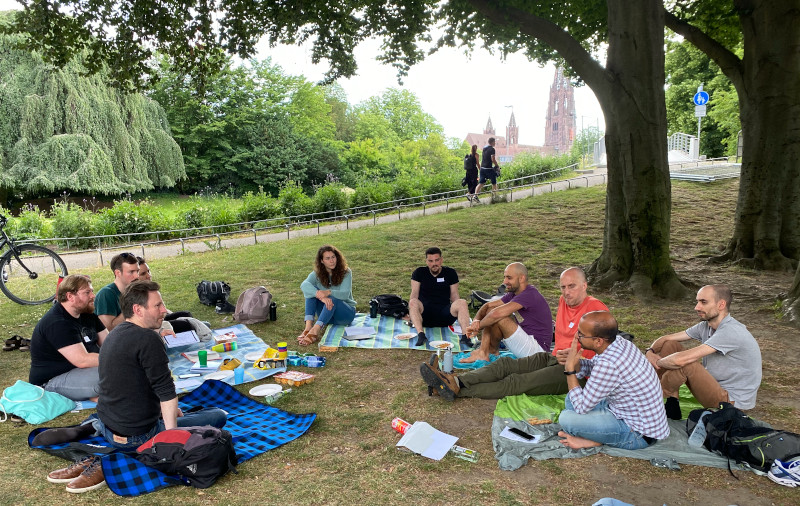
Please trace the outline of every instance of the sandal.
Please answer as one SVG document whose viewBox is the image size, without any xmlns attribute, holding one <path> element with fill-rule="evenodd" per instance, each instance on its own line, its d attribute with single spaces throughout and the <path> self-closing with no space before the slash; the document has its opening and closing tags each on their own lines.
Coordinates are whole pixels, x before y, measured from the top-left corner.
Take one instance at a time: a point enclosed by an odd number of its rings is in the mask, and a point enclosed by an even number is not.
<svg viewBox="0 0 800 506">
<path fill-rule="evenodd" d="M 297 340 L 299 341 L 306 338 L 310 329 L 305 329 L 301 334 L 297 336 Z"/>
<path fill-rule="evenodd" d="M 319 341 L 320 335 L 324 333 L 324 327 L 320 329 L 320 334 L 315 334 L 310 331 L 305 334 L 303 341 L 298 340 L 299 344 L 303 346 L 307 346 L 315 343 Z"/>
<path fill-rule="evenodd" d="M 30 339 L 23 338 L 20 343 L 19 350 L 20 351 L 24 352 L 28 352 L 30 351 L 30 347 L 31 341 Z"/>
<path fill-rule="evenodd" d="M 19 335 L 15 335 L 5 341 L 5 345 L 3 347 L 3 351 L 13 351 L 20 348 L 22 344 L 23 339 Z"/>
</svg>

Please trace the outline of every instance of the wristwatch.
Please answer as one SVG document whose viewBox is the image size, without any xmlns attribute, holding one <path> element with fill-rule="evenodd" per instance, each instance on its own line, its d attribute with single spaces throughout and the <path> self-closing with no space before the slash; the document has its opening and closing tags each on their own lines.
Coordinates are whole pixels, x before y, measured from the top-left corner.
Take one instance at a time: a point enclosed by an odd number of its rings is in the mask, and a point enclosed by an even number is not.
<svg viewBox="0 0 800 506">
<path fill-rule="evenodd" d="M 570 375 L 574 375 L 577 374 L 577 371 L 566 371 L 565 369 L 564 374 L 568 376 Z"/>
</svg>

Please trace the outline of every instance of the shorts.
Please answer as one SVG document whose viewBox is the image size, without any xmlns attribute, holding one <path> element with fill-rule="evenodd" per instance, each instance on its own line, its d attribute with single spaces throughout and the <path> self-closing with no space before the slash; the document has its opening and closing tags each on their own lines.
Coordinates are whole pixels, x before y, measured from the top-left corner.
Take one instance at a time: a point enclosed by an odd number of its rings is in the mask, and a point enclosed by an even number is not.
<svg viewBox="0 0 800 506">
<path fill-rule="evenodd" d="M 517 328 L 513 334 L 502 341 L 510 352 L 511 351 L 517 358 L 523 358 L 537 353 L 544 352 L 540 344 L 536 341 L 534 337 L 529 335 L 518 325 Z"/>
<path fill-rule="evenodd" d="M 480 168 L 480 175 L 479 184 L 484 184 L 487 180 L 491 180 L 493 186 L 497 184 L 497 174 L 494 168 Z"/>
<path fill-rule="evenodd" d="M 424 327 L 445 327 L 451 325 L 456 321 L 456 317 L 450 313 L 450 306 L 430 305 L 423 304 L 422 323 Z"/>
</svg>

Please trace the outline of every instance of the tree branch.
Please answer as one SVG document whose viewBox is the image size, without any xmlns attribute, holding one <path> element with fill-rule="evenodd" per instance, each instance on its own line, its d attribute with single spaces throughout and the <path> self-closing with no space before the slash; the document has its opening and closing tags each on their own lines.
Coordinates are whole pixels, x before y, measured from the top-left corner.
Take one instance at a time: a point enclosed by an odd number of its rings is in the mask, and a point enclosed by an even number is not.
<svg viewBox="0 0 800 506">
<path fill-rule="evenodd" d="M 744 72 L 743 63 L 739 57 L 700 29 L 679 18 L 664 8 L 666 26 L 683 37 L 717 63 L 724 75 L 730 79 L 736 89 L 741 91 L 744 84 L 743 76 Z"/>
<path fill-rule="evenodd" d="M 518 28 L 521 33 L 543 41 L 552 47 L 565 60 L 596 94 L 604 87 L 612 84 L 613 78 L 607 70 L 595 60 L 589 52 L 574 38 L 566 31 L 559 26 L 543 18 L 513 7 L 498 7 L 495 2 L 487 0 L 468 0 L 477 12 L 496 24 L 502 26 L 512 26 Z"/>
</svg>

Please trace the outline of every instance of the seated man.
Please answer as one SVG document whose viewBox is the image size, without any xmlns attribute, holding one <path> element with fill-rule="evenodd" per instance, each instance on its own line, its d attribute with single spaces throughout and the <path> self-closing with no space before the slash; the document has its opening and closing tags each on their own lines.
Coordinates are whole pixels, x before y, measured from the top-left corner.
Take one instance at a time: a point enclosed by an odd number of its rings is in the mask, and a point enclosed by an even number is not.
<svg viewBox="0 0 800 506">
<path fill-rule="evenodd" d="M 553 354 L 544 352 L 518 359 L 503 357 L 482 368 L 458 376 L 445 374 L 438 370 L 438 366 L 434 354 L 432 364 L 423 364 L 421 370 L 423 376 L 430 387 L 436 389 L 444 397 L 451 400 L 455 397 L 473 397 L 495 399 L 518 394 L 538 395 L 563 394 L 568 392 L 563 366 L 582 316 L 590 311 L 607 310 L 605 304 L 587 294 L 587 284 L 584 272 L 579 268 L 574 267 L 565 270 L 560 277 L 560 286 L 562 294 L 556 319 L 556 347 Z M 584 349 L 584 357 L 589 358 L 595 353 Z"/>
<path fill-rule="evenodd" d="M 418 334 L 414 346 L 424 346 L 427 340 L 424 331 L 424 327 L 443 327 L 451 325 L 457 320 L 462 329 L 467 329 L 470 317 L 467 302 L 459 297 L 458 289 L 459 285 L 459 279 L 455 270 L 442 265 L 442 252 L 437 246 L 426 249 L 426 266 L 417 268 L 412 274 L 411 293 L 409 300 L 409 313 L 411 322 Z M 462 342 L 468 342 L 462 333 Z"/>
<path fill-rule="evenodd" d="M 85 435 L 88 430 L 106 439 L 112 446 L 125 450 L 133 450 L 160 432 L 178 427 L 210 425 L 223 428 L 227 420 L 227 412 L 214 408 L 207 408 L 184 415 L 180 409 L 165 350 L 156 330 L 160 328 L 166 310 L 157 283 L 150 281 L 137 281 L 128 285 L 121 299 L 122 313 L 126 319 L 110 332 L 105 344 L 101 349 L 99 366 L 100 390 L 97 412 L 79 427 L 53 429 L 40 433 L 49 435 L 40 444 L 52 444 Z M 67 491 L 75 493 L 85 492 L 102 486 L 104 479 L 98 456 L 48 474 L 48 480 L 52 482 L 68 482 Z"/>
<path fill-rule="evenodd" d="M 755 407 L 757 393 L 762 377 L 762 361 L 759 345 L 745 326 L 728 314 L 733 295 L 726 285 L 706 285 L 697 292 L 695 310 L 702 321 L 685 331 L 660 337 L 646 351 L 647 358 L 656 370 L 661 382 L 663 394 L 667 399 L 665 409 L 669 418 L 678 420 L 682 418 L 678 397 L 678 389 L 685 383 L 694 396 L 705 408 L 718 408 L 720 402 L 729 402 L 746 411 Z M 684 351 L 682 341 L 697 340 L 702 344 Z"/>
<path fill-rule="evenodd" d="M 559 417 L 559 423 L 563 429 L 558 435 L 564 438 L 561 443 L 570 448 L 577 449 L 604 445 L 632 450 L 644 448 L 658 440 L 668 438 L 669 426 L 664 412 L 658 377 L 644 356 L 633 343 L 618 337 L 618 325 L 609 311 L 589 312 L 580 319 L 577 332 L 565 362 L 565 372 L 569 389 L 564 408 Z M 581 357 L 579 346 L 597 353 L 590 361 Z M 579 385 L 578 378 L 589 377 L 583 388 Z"/>
<path fill-rule="evenodd" d="M 69 275 L 62 281 L 57 290 L 57 301 L 39 321 L 33 331 L 31 343 L 31 368 L 29 376 L 29 382 L 77 401 L 88 399 L 96 401 L 99 391 L 98 360 L 100 348 L 108 333 L 98 317 L 93 313 L 95 296 L 88 276 L 80 275 Z"/>
<path fill-rule="evenodd" d="M 120 305 L 120 297 L 123 290 L 132 282 L 138 279 L 138 261 L 136 256 L 130 253 L 121 253 L 113 257 L 110 262 L 110 266 L 115 278 L 113 282 L 105 286 L 98 291 L 95 302 L 95 312 L 109 332 L 117 325 L 124 321 Z"/>
<path fill-rule="evenodd" d="M 165 331 L 184 332 L 194 330 L 194 326 L 190 322 L 183 320 L 177 320 L 180 318 L 192 317 L 192 313 L 185 311 L 173 312 L 167 309 L 167 313 L 164 320 L 160 334 L 165 336 Z M 138 280 L 143 281 L 152 281 L 152 272 L 144 257 L 137 256 L 138 265 L 139 269 L 138 274 Z"/>
<path fill-rule="evenodd" d="M 527 267 L 520 263 L 512 263 L 505 268 L 503 282 L 507 291 L 500 299 L 489 302 L 483 305 L 466 331 L 468 337 L 472 337 L 483 329 L 480 348 L 472 352 L 468 358 L 460 360 L 463 364 L 481 360 L 490 360 L 490 355 L 498 353 L 501 340 L 518 359 L 545 351 L 549 351 L 553 333 L 553 324 L 549 306 L 544 298 L 534 286 L 528 283 Z"/>
</svg>

